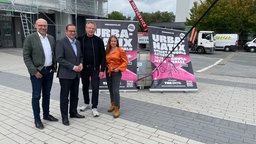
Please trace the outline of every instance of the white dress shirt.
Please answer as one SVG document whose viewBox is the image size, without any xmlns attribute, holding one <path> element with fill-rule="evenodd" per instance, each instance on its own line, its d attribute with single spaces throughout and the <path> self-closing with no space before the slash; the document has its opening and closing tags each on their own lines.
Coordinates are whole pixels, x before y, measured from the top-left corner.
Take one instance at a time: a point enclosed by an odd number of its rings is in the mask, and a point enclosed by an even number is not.
<svg viewBox="0 0 256 144">
<path fill-rule="evenodd" d="M 51 66 L 52 64 L 52 53 L 51 46 L 49 40 L 47 36 L 47 33 L 45 37 L 43 37 L 38 31 L 38 34 L 40 38 L 44 52 L 45 57 L 45 61 L 44 66 Z"/>
</svg>

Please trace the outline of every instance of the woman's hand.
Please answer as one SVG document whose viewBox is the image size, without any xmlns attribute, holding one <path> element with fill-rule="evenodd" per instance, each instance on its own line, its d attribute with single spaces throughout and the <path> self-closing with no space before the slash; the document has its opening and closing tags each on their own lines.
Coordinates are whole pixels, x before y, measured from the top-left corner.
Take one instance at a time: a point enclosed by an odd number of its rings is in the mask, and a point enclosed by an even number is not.
<svg viewBox="0 0 256 144">
<path fill-rule="evenodd" d="M 114 72 L 119 72 L 119 69 L 115 69 L 117 68 L 113 69 Z"/>
</svg>

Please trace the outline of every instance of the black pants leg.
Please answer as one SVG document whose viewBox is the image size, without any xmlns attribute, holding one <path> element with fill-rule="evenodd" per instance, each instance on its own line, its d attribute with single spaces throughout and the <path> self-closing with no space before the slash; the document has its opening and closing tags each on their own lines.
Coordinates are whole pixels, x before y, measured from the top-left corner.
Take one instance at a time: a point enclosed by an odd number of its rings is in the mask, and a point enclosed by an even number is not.
<svg viewBox="0 0 256 144">
<path fill-rule="evenodd" d="M 92 94 L 92 108 L 97 108 L 98 103 L 99 89 L 99 80 L 100 82 L 99 73 L 99 68 L 87 67 L 89 68 L 85 68 L 85 70 L 80 74 L 82 74 L 81 78 L 82 77 L 83 90 L 84 102 L 85 104 L 89 104 L 90 103 L 89 90 L 89 86 L 91 82 Z M 91 81 L 90 79 L 91 77 Z"/>
<path fill-rule="evenodd" d="M 70 93 L 70 115 L 76 115 L 77 113 L 77 108 L 79 97 L 78 99 L 79 89 L 79 78 L 76 78 L 72 80 L 72 83 Z"/>
<path fill-rule="evenodd" d="M 82 85 L 83 94 L 84 102 L 85 104 L 89 104 L 90 103 L 89 90 L 90 78 L 90 74 L 88 69 L 86 67 L 85 70 L 81 73 Z"/>
<path fill-rule="evenodd" d="M 61 86 L 60 91 L 60 108 L 62 119 L 68 118 L 68 107 L 69 99 L 68 99 L 70 88 L 71 85 L 70 80 L 66 79 L 59 79 L 60 85 Z"/>
<path fill-rule="evenodd" d="M 68 118 L 68 111 L 69 95 L 70 93 L 70 109 L 69 111 L 70 115 L 74 115 L 77 114 L 78 95 L 79 87 L 79 78 L 74 78 L 76 79 L 62 79 L 58 80 L 60 81 L 61 88 L 60 95 L 60 107 L 62 118 Z"/>
<path fill-rule="evenodd" d="M 99 90 L 99 80 L 100 82 L 99 73 L 99 69 L 91 69 L 91 78 L 92 94 L 92 108 L 97 108 L 98 104 Z"/>
</svg>

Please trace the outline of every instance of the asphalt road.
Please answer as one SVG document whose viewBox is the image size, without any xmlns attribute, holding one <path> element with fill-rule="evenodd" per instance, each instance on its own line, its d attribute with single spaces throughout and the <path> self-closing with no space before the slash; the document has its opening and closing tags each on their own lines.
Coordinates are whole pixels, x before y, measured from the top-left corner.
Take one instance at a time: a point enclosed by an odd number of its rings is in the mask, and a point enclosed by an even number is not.
<svg viewBox="0 0 256 144">
<path fill-rule="evenodd" d="M 239 77 L 249 77 L 255 78 L 256 76 L 255 74 L 256 70 L 256 53 L 244 52 L 240 51 L 234 52 L 217 51 L 213 54 L 191 54 L 192 64 L 194 71 L 195 72 L 196 72 L 212 65 L 218 61 L 220 61 L 218 64 L 202 72 L 207 73 L 209 73 L 217 75 L 223 75 Z"/>
</svg>

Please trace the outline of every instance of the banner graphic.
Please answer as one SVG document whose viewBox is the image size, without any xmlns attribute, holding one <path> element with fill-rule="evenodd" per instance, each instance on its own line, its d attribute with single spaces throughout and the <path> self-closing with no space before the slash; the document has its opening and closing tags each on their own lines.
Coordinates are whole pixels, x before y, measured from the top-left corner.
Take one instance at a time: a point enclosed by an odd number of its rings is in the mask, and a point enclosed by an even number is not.
<svg viewBox="0 0 256 144">
<path fill-rule="evenodd" d="M 179 42 L 185 35 L 185 31 L 182 31 L 170 29 L 166 29 L 154 27 L 148 27 L 148 31 L 150 50 L 150 58 L 152 66 L 153 71 L 155 70 L 152 76 L 153 82 L 151 86 L 150 91 L 197 91 L 196 79 L 194 75 L 190 56 L 189 54 L 187 38 L 185 38 L 173 52 L 168 56 L 168 55 Z M 167 58 L 164 60 L 165 56 Z M 160 65 L 161 61 L 163 63 Z"/>
<path fill-rule="evenodd" d="M 113 35 L 117 36 L 119 42 L 119 46 L 123 48 L 126 52 L 127 58 L 128 56 L 129 63 L 126 71 L 122 73 L 122 76 L 120 86 L 120 90 L 129 90 L 136 89 L 137 91 L 137 85 L 136 87 L 135 82 L 137 79 L 137 43 L 138 39 L 137 35 L 138 27 L 138 22 L 132 21 L 111 20 L 97 19 L 87 19 L 87 21 L 93 21 L 97 24 L 97 29 L 95 35 L 101 37 L 103 41 L 105 46 L 106 46 L 108 40 L 111 35 Z M 104 75 L 104 78 L 100 80 L 100 89 L 108 89 L 107 85 L 107 81 Z"/>
</svg>

